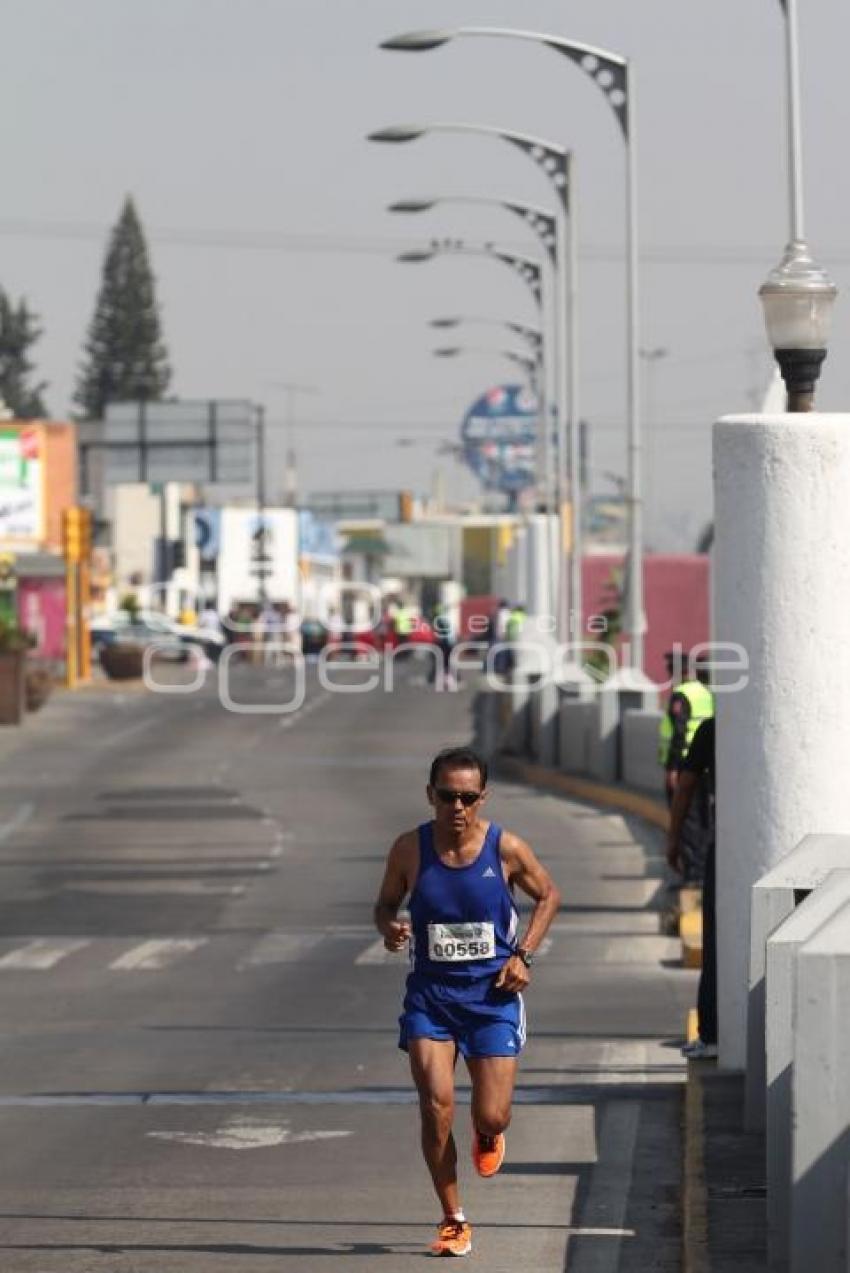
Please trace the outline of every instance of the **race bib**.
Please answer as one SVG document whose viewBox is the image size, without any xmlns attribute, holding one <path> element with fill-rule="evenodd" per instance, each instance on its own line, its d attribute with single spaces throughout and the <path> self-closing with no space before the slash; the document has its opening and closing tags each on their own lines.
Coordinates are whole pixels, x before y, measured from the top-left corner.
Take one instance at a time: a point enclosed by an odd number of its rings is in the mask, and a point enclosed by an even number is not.
<svg viewBox="0 0 850 1273">
<path fill-rule="evenodd" d="M 487 922 L 467 922 L 463 923 L 445 924 L 432 923 L 428 924 L 428 951 L 430 960 L 438 962 L 462 962 L 480 959 L 489 959 L 495 955 L 495 941 L 494 924 Z"/>
</svg>

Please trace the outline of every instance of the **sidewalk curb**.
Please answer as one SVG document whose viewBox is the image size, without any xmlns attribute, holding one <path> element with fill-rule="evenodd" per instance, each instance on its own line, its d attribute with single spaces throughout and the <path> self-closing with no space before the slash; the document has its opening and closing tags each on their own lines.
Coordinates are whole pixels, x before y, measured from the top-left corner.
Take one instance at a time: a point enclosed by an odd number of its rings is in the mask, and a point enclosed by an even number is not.
<svg viewBox="0 0 850 1273">
<path fill-rule="evenodd" d="M 636 815 L 664 831 L 668 829 L 669 817 L 666 805 L 650 796 L 624 788 L 598 783 L 591 780 L 557 772 L 542 766 L 500 754 L 498 758 L 498 767 L 509 775 L 514 775 L 530 785 L 572 796 L 603 807 L 618 809 Z"/>
</svg>

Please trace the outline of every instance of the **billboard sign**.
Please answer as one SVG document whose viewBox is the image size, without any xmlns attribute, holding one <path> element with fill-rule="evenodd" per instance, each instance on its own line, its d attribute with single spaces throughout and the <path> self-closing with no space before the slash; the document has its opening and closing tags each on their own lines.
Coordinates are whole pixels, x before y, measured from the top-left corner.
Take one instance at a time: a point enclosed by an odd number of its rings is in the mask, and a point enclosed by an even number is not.
<svg viewBox="0 0 850 1273">
<path fill-rule="evenodd" d="M 10 428 L 0 427 L 0 541 L 28 546 L 38 546 L 44 538 L 44 462 L 41 431 L 37 426 Z"/>
<path fill-rule="evenodd" d="M 525 387 L 505 384 L 488 390 L 469 409 L 460 428 L 464 462 L 472 469 L 486 490 L 515 494 L 535 484 L 535 451 L 538 428 L 538 400 Z"/>
</svg>

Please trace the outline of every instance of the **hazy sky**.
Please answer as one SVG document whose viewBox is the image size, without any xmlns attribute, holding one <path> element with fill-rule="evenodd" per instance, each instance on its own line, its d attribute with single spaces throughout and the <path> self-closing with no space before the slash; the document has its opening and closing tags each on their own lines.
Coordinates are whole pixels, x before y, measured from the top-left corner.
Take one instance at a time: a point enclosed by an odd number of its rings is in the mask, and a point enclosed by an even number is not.
<svg viewBox="0 0 850 1273">
<path fill-rule="evenodd" d="M 445 235 L 524 245 L 524 228 L 498 210 L 455 208 L 416 218 L 391 217 L 384 206 L 398 197 L 456 193 L 548 201 L 548 183 L 528 159 L 496 140 L 440 135 L 400 148 L 369 145 L 365 133 L 390 123 L 467 120 L 535 133 L 572 148 L 576 157 L 581 254 L 581 399 L 591 425 L 595 488 L 608 490 L 604 471 L 624 472 L 624 147 L 612 113 L 591 82 L 565 58 L 529 43 L 467 38 L 426 56 L 381 53 L 378 41 L 400 31 L 450 25 L 498 25 L 550 31 L 630 55 L 636 66 L 638 98 L 642 346 L 665 349 L 645 387 L 649 540 L 666 549 L 687 548 L 710 513 L 710 422 L 720 414 L 749 408 L 770 372 L 756 290 L 787 239 L 782 16 L 776 0 L 327 0 L 0 0 L 5 55 L 0 100 L 4 121 L 0 283 L 14 296 L 25 294 L 46 327 L 37 355 L 54 415 L 68 411 L 82 339 L 92 311 L 107 233 L 127 192 L 135 195 L 150 241 L 178 395 L 246 397 L 266 402 L 271 422 L 283 420 L 285 380 L 315 386 L 319 393 L 299 399 L 298 446 L 302 489 L 409 485 L 427 491 L 436 465 L 445 465 L 450 492 L 475 489 L 452 459 L 436 455 L 437 440 L 451 437 L 468 403 L 488 384 L 514 378 L 502 359 L 480 354 L 448 363 L 433 359 L 429 318 L 452 312 L 534 321 L 527 288 L 499 264 L 469 258 L 403 267 L 392 260 L 398 247 Z M 850 44 L 850 7 L 845 0 L 800 0 L 808 237 L 816 255 L 843 289 L 818 403 L 826 410 L 850 407 L 850 170 L 840 141 L 850 115 L 846 52 Z M 463 337 L 471 345 L 499 346 L 499 331 L 470 327 Z M 279 471 L 281 434 L 276 431 L 273 461 Z"/>
</svg>

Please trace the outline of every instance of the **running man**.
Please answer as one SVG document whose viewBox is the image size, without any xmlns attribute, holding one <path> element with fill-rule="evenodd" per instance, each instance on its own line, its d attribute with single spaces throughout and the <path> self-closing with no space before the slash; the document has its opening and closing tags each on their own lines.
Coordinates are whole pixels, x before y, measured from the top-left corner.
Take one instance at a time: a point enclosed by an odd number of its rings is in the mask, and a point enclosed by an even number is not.
<svg viewBox="0 0 850 1273">
<path fill-rule="evenodd" d="M 374 913 L 375 922 L 388 950 L 398 952 L 411 940 L 411 966 L 401 1018 L 399 1046 L 409 1054 L 412 1075 L 419 1095 L 423 1152 L 444 1216 L 431 1251 L 436 1255 L 464 1256 L 470 1253 L 472 1232 L 461 1207 L 457 1179 L 457 1154 L 452 1129 L 454 1114 L 454 1070 L 459 1052 L 464 1058 L 472 1084 L 472 1160 L 480 1176 L 495 1176 L 503 1162 L 519 1054 L 525 1041 L 525 1011 L 521 993 L 529 983 L 534 954 L 558 909 L 561 895 L 527 843 L 479 816 L 486 794 L 487 765 L 468 747 L 443 750 L 432 762 L 426 795 L 434 813 L 433 820 L 399 836 L 391 848 Z M 511 893 L 516 885 L 535 902 L 522 940 L 517 941 L 518 915 Z M 399 909 L 409 895 L 410 922 L 399 918 Z"/>
</svg>

